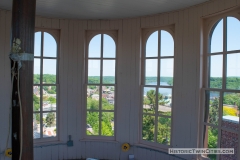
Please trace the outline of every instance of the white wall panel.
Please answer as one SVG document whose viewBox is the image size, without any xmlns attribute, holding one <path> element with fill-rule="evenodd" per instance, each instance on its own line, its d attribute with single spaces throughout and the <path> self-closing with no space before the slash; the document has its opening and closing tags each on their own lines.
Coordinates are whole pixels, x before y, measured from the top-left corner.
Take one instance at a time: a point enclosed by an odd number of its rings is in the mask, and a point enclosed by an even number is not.
<svg viewBox="0 0 240 160">
<path fill-rule="evenodd" d="M 132 20 L 131 25 L 132 34 L 131 41 L 131 55 L 128 57 L 132 59 L 131 60 L 130 64 L 131 64 L 130 68 L 131 72 L 131 77 L 130 81 L 131 87 L 131 94 L 130 109 L 130 113 L 129 130 L 130 130 L 129 134 L 130 138 L 129 143 L 133 144 L 138 142 L 139 130 L 139 126 L 137 125 L 139 121 L 139 113 L 141 108 L 140 103 L 140 95 L 135 93 L 140 93 L 140 58 L 141 54 L 140 49 L 140 37 L 141 33 L 140 26 L 140 18 L 137 18 Z"/>
<path fill-rule="evenodd" d="M 58 19 L 51 19 L 51 28 L 54 29 L 60 29 L 60 25 L 59 24 L 60 20 Z"/>
<path fill-rule="evenodd" d="M 63 44 L 61 45 L 60 46 L 60 60 L 59 65 L 60 63 L 59 70 L 59 75 L 60 91 L 59 106 L 62 106 L 60 107 L 59 108 L 59 117 L 62 117 L 60 118 L 59 119 L 59 134 L 60 140 L 66 142 L 68 137 L 68 111 L 68 66 L 69 68 L 68 61 L 69 58 L 68 53 L 68 27 L 69 21 L 67 20 L 62 20 L 60 21 L 61 35 L 60 44 Z M 68 147 L 60 145 L 62 146 L 59 146 L 59 159 L 66 159 L 67 157 L 67 148 Z"/>
<path fill-rule="evenodd" d="M 129 142 L 129 119 L 131 115 L 129 114 L 130 110 L 130 99 L 131 85 L 128 79 L 131 75 L 129 63 L 130 63 L 131 47 L 129 44 L 131 44 L 131 20 L 129 19 L 125 19 L 127 20 L 123 20 L 122 34 L 117 35 L 122 38 L 121 44 L 122 43 L 121 47 L 121 51 L 118 55 L 117 59 L 118 67 L 118 71 L 117 84 L 118 84 L 116 96 L 117 96 L 117 105 L 116 103 L 117 109 L 117 122 L 116 126 L 117 132 L 117 140 L 123 142 L 123 141 L 128 142 Z"/>
<path fill-rule="evenodd" d="M 67 89 L 68 87 L 67 93 L 68 91 L 67 97 L 66 97 L 68 101 L 67 110 L 67 135 L 71 135 L 72 139 L 76 141 L 77 139 L 76 131 L 77 125 L 77 121 L 76 116 L 77 118 L 76 107 L 76 103 L 75 99 L 77 98 L 76 93 L 77 95 L 77 88 L 74 86 L 77 86 L 76 81 L 76 76 L 75 76 L 77 72 L 77 63 L 76 59 L 77 55 L 76 50 L 77 46 L 75 42 L 77 39 L 77 31 L 76 27 L 78 27 L 78 24 L 74 22 L 76 21 L 70 20 L 68 26 L 68 43 L 67 48 L 68 48 L 66 53 L 68 57 L 68 68 Z M 68 147 L 67 150 L 67 158 L 70 159 L 75 159 L 76 157 L 76 148 L 74 147 Z"/>
</svg>

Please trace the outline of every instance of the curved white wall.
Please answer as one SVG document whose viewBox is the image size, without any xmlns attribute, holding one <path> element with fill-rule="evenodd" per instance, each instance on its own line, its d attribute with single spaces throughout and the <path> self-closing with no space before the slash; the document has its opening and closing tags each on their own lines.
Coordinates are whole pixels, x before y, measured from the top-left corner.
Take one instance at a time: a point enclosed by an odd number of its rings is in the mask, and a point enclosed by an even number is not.
<svg viewBox="0 0 240 160">
<path fill-rule="evenodd" d="M 129 152 L 122 152 L 120 147 L 122 143 L 127 142 L 131 144 L 138 144 L 139 127 L 140 90 L 140 47 L 141 28 L 146 28 L 157 27 L 175 24 L 175 84 L 173 118 L 173 123 L 172 136 L 173 147 L 181 147 L 194 148 L 198 147 L 198 120 L 200 112 L 199 109 L 200 74 L 201 42 L 201 18 L 209 15 L 235 7 L 240 4 L 240 0 L 215 0 L 183 10 L 157 15 L 130 19 L 108 20 L 75 20 L 53 19 L 37 17 L 36 22 L 36 27 L 57 29 L 61 29 L 60 40 L 60 66 L 59 70 L 60 94 L 60 138 L 61 142 L 67 142 L 67 135 L 72 135 L 74 143 L 74 147 L 59 146 L 55 146 L 39 148 L 34 148 L 34 155 L 36 160 L 61 159 L 71 159 L 93 157 L 104 159 L 127 159 L 128 154 L 134 154 L 136 159 L 140 160 L 169 159 L 178 159 L 162 153 L 135 147 L 131 148 Z M 120 75 L 117 80 L 118 84 L 116 135 L 117 142 L 91 141 L 80 141 L 82 120 L 81 115 L 83 106 L 82 98 L 84 78 L 84 48 L 85 30 L 118 30 L 118 74 Z M 0 153 L 4 150 L 8 126 L 7 124 L 10 101 L 10 65 L 8 56 L 10 45 L 11 12 L 2 10 L 0 13 L 0 96 Z M 196 158 L 194 155 L 190 156 L 182 155 L 182 157 L 189 159 Z"/>
</svg>

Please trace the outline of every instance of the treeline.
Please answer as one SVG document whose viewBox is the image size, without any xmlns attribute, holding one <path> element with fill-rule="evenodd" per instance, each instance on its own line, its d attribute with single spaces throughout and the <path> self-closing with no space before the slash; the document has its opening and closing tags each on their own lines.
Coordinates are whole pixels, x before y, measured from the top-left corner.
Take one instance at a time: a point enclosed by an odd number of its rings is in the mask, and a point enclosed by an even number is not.
<svg viewBox="0 0 240 160">
<path fill-rule="evenodd" d="M 240 89 L 240 77 L 227 77 L 226 82 L 226 88 L 229 89 Z M 220 77 L 211 77 L 210 80 L 210 88 L 222 88 L 222 78 Z"/>
<path fill-rule="evenodd" d="M 56 75 L 50 74 L 43 74 L 43 75 L 42 79 L 44 83 L 51 84 L 56 84 Z M 39 84 L 40 82 L 40 74 L 34 74 L 34 84 Z"/>
<path fill-rule="evenodd" d="M 229 89 L 240 89 L 240 77 L 228 77 L 226 80 L 226 88 Z M 222 78 L 218 77 L 211 77 L 210 80 L 210 87 L 213 88 L 222 88 Z M 50 74 L 43 74 L 43 82 L 45 83 L 52 84 L 56 84 L 56 75 Z M 103 83 L 108 84 L 114 84 L 115 82 L 115 77 L 113 76 L 103 76 Z M 100 82 L 100 77 L 98 76 L 89 76 L 88 79 L 88 83 L 93 84 L 99 84 Z M 169 85 L 172 86 L 173 84 L 173 77 L 161 77 L 160 80 L 160 82 L 165 82 Z M 146 77 L 145 79 L 145 83 L 148 84 L 153 82 L 157 82 L 157 77 Z M 39 84 L 40 82 L 40 75 L 38 74 L 34 74 L 34 84 Z"/>
<path fill-rule="evenodd" d="M 103 76 L 103 83 L 110 84 L 116 83 L 115 82 L 115 77 L 113 76 Z M 89 76 L 88 79 L 88 83 L 95 84 L 99 84 L 100 82 L 100 77 L 98 76 Z M 174 84 L 173 83 L 173 77 L 161 77 L 160 80 L 162 82 L 166 82 L 170 85 Z M 156 82 L 157 80 L 157 78 L 155 77 L 146 77 L 145 79 L 146 83 L 147 83 L 150 84 L 148 83 Z"/>
<path fill-rule="evenodd" d="M 103 76 L 103 80 L 102 78 L 103 83 L 108 84 L 114 84 L 115 82 L 115 77 L 113 76 Z M 100 76 L 89 76 L 88 79 L 88 83 L 95 84 L 99 84 L 100 82 Z"/>
<path fill-rule="evenodd" d="M 173 77 L 160 77 L 160 82 L 165 82 L 169 85 L 172 86 L 173 84 Z M 157 77 L 146 77 L 145 80 L 146 85 L 147 84 L 155 82 L 157 82 Z"/>
</svg>

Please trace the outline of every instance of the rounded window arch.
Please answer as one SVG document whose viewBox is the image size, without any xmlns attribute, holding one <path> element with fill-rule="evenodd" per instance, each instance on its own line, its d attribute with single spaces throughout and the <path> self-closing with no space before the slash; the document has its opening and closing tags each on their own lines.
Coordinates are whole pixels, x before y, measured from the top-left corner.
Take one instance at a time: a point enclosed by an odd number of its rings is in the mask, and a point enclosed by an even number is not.
<svg viewBox="0 0 240 160">
<path fill-rule="evenodd" d="M 106 58 L 116 58 L 116 44 L 114 39 L 111 35 L 107 34 L 98 34 L 91 37 L 88 48 L 88 57 L 91 58 L 97 58 L 101 57 Z M 102 50 L 102 56 L 101 53 L 101 48 Z"/>
<path fill-rule="evenodd" d="M 101 139 L 103 138 L 108 139 L 114 139 L 115 134 L 114 130 L 115 122 L 115 114 L 116 80 L 116 59 L 117 55 L 116 36 L 116 32 L 97 32 L 89 31 L 87 38 L 86 68 L 86 77 L 87 91 L 86 102 L 86 117 L 84 121 L 87 128 L 83 131 L 85 131 L 84 135 L 91 139 L 97 137 Z"/>
<path fill-rule="evenodd" d="M 228 16 L 223 18 L 222 18 L 215 23 L 212 27 L 210 31 L 209 38 L 209 45 L 208 52 L 210 53 L 223 52 L 224 50 L 227 51 L 240 50 L 240 32 L 238 28 L 240 28 L 240 22 L 238 18 L 232 16 Z"/>
<path fill-rule="evenodd" d="M 149 29 L 143 30 L 143 44 L 142 72 L 142 93 L 141 124 L 140 133 L 142 133 L 141 138 L 141 142 L 146 144 L 166 147 L 171 144 L 172 112 L 173 105 L 172 101 L 173 97 L 174 63 L 174 42 L 172 28 L 165 27 L 161 29 Z"/>
</svg>

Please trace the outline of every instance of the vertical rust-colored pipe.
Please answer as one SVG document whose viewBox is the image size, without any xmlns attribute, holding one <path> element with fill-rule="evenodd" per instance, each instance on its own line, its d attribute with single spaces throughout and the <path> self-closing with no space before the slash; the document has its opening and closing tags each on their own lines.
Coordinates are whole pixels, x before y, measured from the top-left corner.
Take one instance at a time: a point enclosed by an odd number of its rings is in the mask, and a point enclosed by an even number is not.
<svg viewBox="0 0 240 160">
<path fill-rule="evenodd" d="M 20 86 L 19 84 L 20 89 L 22 109 L 22 115 L 23 119 L 22 124 L 23 124 L 22 129 L 22 160 L 33 160 L 33 60 L 23 60 L 22 63 L 22 68 L 19 70 L 20 74 L 19 81 L 20 79 Z M 33 54 L 34 50 L 34 38 L 35 20 L 36 0 L 13 0 L 12 11 L 12 18 L 11 41 L 11 46 L 15 37 L 21 39 L 21 44 L 20 46 L 23 52 Z M 18 95 L 16 80 L 14 80 L 13 90 L 13 99 L 16 102 L 13 102 L 12 135 L 12 150 L 13 148 L 12 160 L 19 159 L 20 149 L 20 139 L 21 135 L 20 131 L 19 106 L 18 100 L 16 95 Z"/>
</svg>

